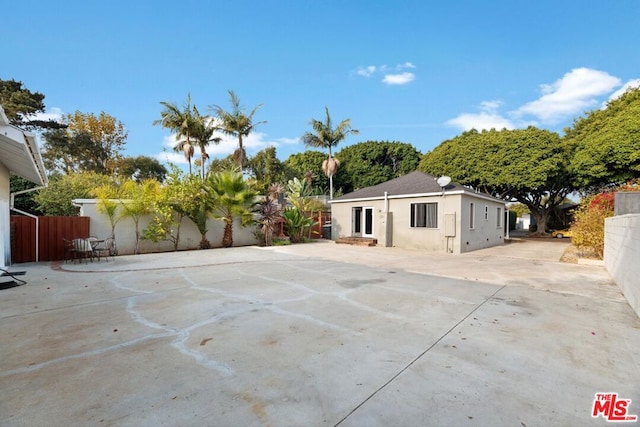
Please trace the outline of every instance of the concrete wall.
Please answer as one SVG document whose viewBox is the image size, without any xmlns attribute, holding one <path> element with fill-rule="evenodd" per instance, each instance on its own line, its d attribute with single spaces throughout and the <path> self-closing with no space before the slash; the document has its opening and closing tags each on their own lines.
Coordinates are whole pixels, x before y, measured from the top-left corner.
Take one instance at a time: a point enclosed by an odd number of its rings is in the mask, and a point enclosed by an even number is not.
<svg viewBox="0 0 640 427">
<path fill-rule="evenodd" d="M 640 214 L 628 214 L 605 219 L 605 235 L 604 264 L 607 270 L 622 291 L 636 313 L 640 316 Z"/>
<path fill-rule="evenodd" d="M 640 213 L 640 192 L 615 192 L 615 203 L 614 207 L 615 215 L 623 215 L 633 213 Z"/>
<path fill-rule="evenodd" d="M 11 263 L 10 242 L 10 176 L 9 171 L 4 164 L 0 162 L 0 268 L 6 268 Z"/>
<path fill-rule="evenodd" d="M 90 226 L 91 234 L 100 238 L 107 238 L 111 233 L 111 227 L 108 217 L 98 211 L 97 199 L 84 199 L 76 201 L 81 207 L 80 215 L 90 217 Z M 117 248 L 120 255 L 133 254 L 135 245 L 135 224 L 131 218 L 123 218 L 116 225 L 115 232 Z M 180 237 L 179 250 L 185 250 L 198 249 L 201 236 L 195 224 L 189 218 L 184 218 L 180 230 Z M 257 244 L 257 240 L 253 234 L 255 226 L 242 228 L 239 223 L 235 221 L 233 231 L 233 246 L 247 246 Z M 207 237 L 213 247 L 221 247 L 224 228 L 224 222 L 211 219 L 208 222 L 208 230 Z M 146 240 L 140 240 L 141 253 L 173 251 L 173 243 L 169 241 L 163 241 L 156 243 Z M 140 220 L 139 225 L 140 233 L 150 222 L 153 216 L 147 215 Z"/>
</svg>

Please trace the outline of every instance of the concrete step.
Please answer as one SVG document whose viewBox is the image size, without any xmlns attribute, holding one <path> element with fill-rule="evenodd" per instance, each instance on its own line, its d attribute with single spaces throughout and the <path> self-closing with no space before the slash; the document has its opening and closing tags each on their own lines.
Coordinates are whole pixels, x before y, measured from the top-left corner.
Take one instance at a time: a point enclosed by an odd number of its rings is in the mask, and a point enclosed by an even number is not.
<svg viewBox="0 0 640 427">
<path fill-rule="evenodd" d="M 345 244 L 359 246 L 377 246 L 377 239 L 360 237 L 344 237 L 336 240 L 336 244 Z"/>
</svg>

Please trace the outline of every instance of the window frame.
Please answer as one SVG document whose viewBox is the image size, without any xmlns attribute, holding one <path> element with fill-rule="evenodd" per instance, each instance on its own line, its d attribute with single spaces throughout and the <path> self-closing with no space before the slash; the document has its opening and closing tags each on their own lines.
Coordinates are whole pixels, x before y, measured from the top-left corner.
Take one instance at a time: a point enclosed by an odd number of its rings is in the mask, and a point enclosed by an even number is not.
<svg viewBox="0 0 640 427">
<path fill-rule="evenodd" d="M 422 202 L 418 203 L 410 203 L 410 228 L 416 228 L 437 229 L 439 228 L 438 213 L 438 202 Z M 424 218 L 421 218 L 421 213 L 424 214 Z M 418 211 L 423 208 L 422 212 Z"/>
<path fill-rule="evenodd" d="M 475 229 L 475 203 L 470 201 L 469 206 L 469 229 L 471 230 Z"/>
</svg>

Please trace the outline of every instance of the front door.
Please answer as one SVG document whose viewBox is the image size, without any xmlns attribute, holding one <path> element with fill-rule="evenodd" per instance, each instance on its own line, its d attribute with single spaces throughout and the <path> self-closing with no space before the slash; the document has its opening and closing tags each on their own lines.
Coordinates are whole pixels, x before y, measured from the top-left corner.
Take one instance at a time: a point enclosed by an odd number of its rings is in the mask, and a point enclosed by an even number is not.
<svg viewBox="0 0 640 427">
<path fill-rule="evenodd" d="M 362 207 L 356 207 L 352 208 L 352 236 L 361 236 L 362 234 Z"/>
<path fill-rule="evenodd" d="M 363 207 L 363 217 L 364 228 L 362 233 L 363 237 L 367 237 L 372 238 L 374 233 L 373 226 L 373 207 Z"/>
</svg>

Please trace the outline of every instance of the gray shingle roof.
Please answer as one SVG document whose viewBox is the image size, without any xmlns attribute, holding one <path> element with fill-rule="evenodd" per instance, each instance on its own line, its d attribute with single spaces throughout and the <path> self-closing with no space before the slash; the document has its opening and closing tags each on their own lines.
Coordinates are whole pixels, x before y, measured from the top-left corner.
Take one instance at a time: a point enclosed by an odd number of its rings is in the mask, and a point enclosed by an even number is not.
<svg viewBox="0 0 640 427">
<path fill-rule="evenodd" d="M 442 189 L 436 181 L 437 177 L 419 171 L 415 171 L 408 174 L 377 185 L 360 189 L 334 199 L 334 201 L 383 197 L 386 191 L 389 196 L 432 193 L 442 192 Z M 444 188 L 448 191 L 455 190 L 465 190 L 465 187 L 452 182 Z"/>
</svg>

